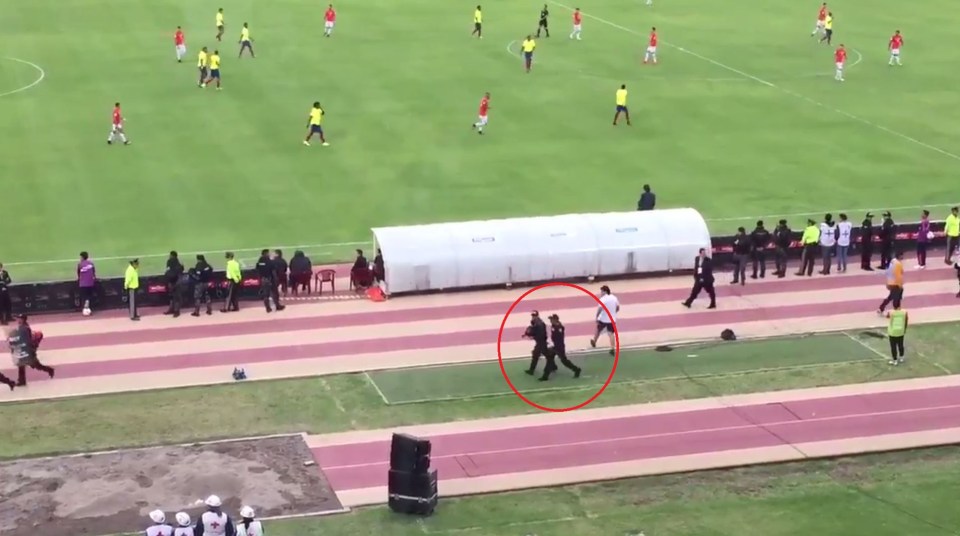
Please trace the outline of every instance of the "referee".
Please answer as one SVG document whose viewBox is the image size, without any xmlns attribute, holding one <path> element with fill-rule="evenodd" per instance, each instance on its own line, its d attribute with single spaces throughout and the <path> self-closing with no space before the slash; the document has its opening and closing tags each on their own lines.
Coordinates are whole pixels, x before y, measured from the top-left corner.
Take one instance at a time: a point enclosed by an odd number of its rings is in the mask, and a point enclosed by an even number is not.
<svg viewBox="0 0 960 536">
<path fill-rule="evenodd" d="M 541 28 L 545 33 L 546 37 L 549 38 L 550 36 L 549 32 L 548 23 L 549 12 L 547 4 L 544 5 L 540 13 L 538 27 L 536 35 L 538 39 L 541 35 Z"/>
</svg>

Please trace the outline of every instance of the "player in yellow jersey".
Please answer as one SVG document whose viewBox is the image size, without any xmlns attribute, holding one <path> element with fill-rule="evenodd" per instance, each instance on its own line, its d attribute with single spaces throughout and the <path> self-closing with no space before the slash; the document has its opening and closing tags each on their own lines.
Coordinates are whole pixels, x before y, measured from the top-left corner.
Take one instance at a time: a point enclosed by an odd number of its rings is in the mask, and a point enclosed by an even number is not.
<svg viewBox="0 0 960 536">
<path fill-rule="evenodd" d="M 482 15 L 481 6 L 477 4 L 474 14 L 473 18 L 474 24 L 474 29 L 470 36 L 475 35 L 482 40 Z"/>
<path fill-rule="evenodd" d="M 529 73 L 532 67 L 532 60 L 534 51 L 536 47 L 536 44 L 531 35 L 527 35 L 525 40 L 522 42 L 521 47 L 524 59 L 526 72 Z"/>
<path fill-rule="evenodd" d="M 628 126 L 631 126 L 629 112 L 627 106 L 627 100 L 628 92 L 624 83 L 616 92 L 616 112 L 613 121 L 613 125 L 617 125 L 617 122 L 621 113 L 625 115 Z"/>
<path fill-rule="evenodd" d="M 203 87 L 208 74 L 208 52 L 206 47 L 202 47 L 198 55 L 198 63 L 199 77 L 198 86 Z"/>
<path fill-rule="evenodd" d="M 240 51 L 238 57 L 242 57 L 243 52 L 245 49 L 249 50 L 251 57 L 256 57 L 252 48 L 252 40 L 250 36 L 250 31 L 248 25 L 245 21 L 241 30 L 239 42 L 241 46 Z"/>
<path fill-rule="evenodd" d="M 329 146 L 329 143 L 325 139 L 324 133 L 322 127 L 322 123 L 325 112 L 319 102 L 314 102 L 312 107 L 309 112 L 308 121 L 308 133 L 303 142 L 303 145 L 310 146 L 310 141 L 314 134 L 318 134 L 321 140 L 322 146 Z"/>
<path fill-rule="evenodd" d="M 210 84 L 214 80 L 216 80 L 216 85 L 218 90 L 222 89 L 221 85 L 220 66 L 221 61 L 218 50 L 215 50 L 212 54 L 208 56 L 209 76 L 205 82 L 201 84 L 201 87 L 205 87 Z"/>
<path fill-rule="evenodd" d="M 217 33 L 216 37 L 217 41 L 221 41 L 224 34 L 225 28 L 223 8 L 219 8 L 216 17 L 216 23 Z"/>
</svg>

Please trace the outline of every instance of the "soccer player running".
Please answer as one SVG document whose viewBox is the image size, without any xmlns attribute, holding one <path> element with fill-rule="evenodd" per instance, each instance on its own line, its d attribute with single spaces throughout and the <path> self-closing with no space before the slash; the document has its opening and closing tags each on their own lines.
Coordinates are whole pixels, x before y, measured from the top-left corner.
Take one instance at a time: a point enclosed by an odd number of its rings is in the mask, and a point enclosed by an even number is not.
<svg viewBox="0 0 960 536">
<path fill-rule="evenodd" d="M 474 29 L 470 36 L 476 35 L 480 39 L 482 39 L 482 15 L 481 6 L 477 4 L 474 14 L 473 18 L 474 24 Z"/>
<path fill-rule="evenodd" d="M 582 14 L 579 8 L 576 8 L 573 13 L 572 17 L 573 23 L 573 29 L 569 37 L 570 39 L 574 39 L 581 40 L 581 34 Z"/>
<path fill-rule="evenodd" d="M 835 79 L 837 81 L 843 82 L 844 80 L 843 74 L 845 61 L 847 54 L 844 45 L 841 43 L 835 52 L 835 64 L 836 68 Z"/>
<path fill-rule="evenodd" d="M 241 30 L 239 43 L 240 47 L 238 58 L 242 57 L 244 50 L 249 50 L 251 57 L 255 58 L 255 54 L 252 48 L 252 40 L 250 36 L 250 31 L 248 25 L 245 21 Z"/>
<path fill-rule="evenodd" d="M 816 23 L 815 24 L 815 29 L 811 32 L 811 37 L 813 37 L 824 30 L 825 22 L 827 15 L 827 3 L 824 2 L 819 10 Z"/>
<path fill-rule="evenodd" d="M 651 33 L 649 37 L 648 45 L 643 62 L 645 64 L 652 61 L 655 66 L 657 63 L 657 56 L 656 52 L 658 39 L 657 34 L 656 27 L 652 27 Z"/>
<path fill-rule="evenodd" d="M 332 4 L 329 4 L 324 16 L 325 20 L 324 31 L 324 37 L 331 37 L 334 27 L 336 19 L 336 13 L 334 8 Z"/>
<path fill-rule="evenodd" d="M 181 63 L 183 58 L 186 54 L 185 37 L 180 26 L 178 26 L 174 36 L 177 61 L 179 63 Z"/>
<path fill-rule="evenodd" d="M 120 104 L 118 101 L 113 109 L 112 118 L 112 127 L 107 140 L 108 145 L 113 143 L 114 139 L 118 137 L 125 146 L 131 144 L 125 135 L 123 125 L 124 119 L 122 115 Z"/>
<path fill-rule="evenodd" d="M 541 35 L 541 29 L 545 32 L 546 37 L 549 38 L 550 37 L 548 25 L 548 18 L 549 14 L 548 5 L 544 4 L 539 16 L 538 28 L 537 31 L 536 36 L 538 39 Z"/>
<path fill-rule="evenodd" d="M 221 85 L 220 66 L 221 61 L 218 49 L 208 56 L 209 76 L 201 85 L 201 87 L 207 87 L 212 81 L 216 80 L 216 86 L 218 91 L 222 89 Z"/>
<path fill-rule="evenodd" d="M 216 37 L 217 41 L 221 41 L 225 30 L 225 26 L 223 8 L 219 8 L 216 17 L 216 23 L 215 21 L 217 32 Z"/>
<path fill-rule="evenodd" d="M 525 40 L 521 43 L 521 48 L 523 55 L 526 73 L 531 73 L 533 54 L 536 47 L 536 43 L 533 39 L 531 35 L 527 35 Z"/>
<path fill-rule="evenodd" d="M 481 100 L 479 108 L 478 121 L 472 125 L 473 129 L 477 130 L 478 134 L 483 135 L 483 129 L 486 125 L 488 121 L 488 114 L 490 97 L 490 93 L 486 92 Z"/>
<path fill-rule="evenodd" d="M 312 107 L 309 112 L 308 121 L 308 133 L 302 144 L 306 146 L 310 146 L 310 141 L 315 133 L 318 135 L 321 141 L 322 146 L 329 146 L 329 143 L 325 139 L 324 133 L 322 127 L 322 123 L 325 112 L 319 102 L 314 102 Z"/>
<path fill-rule="evenodd" d="M 888 65 L 902 65 L 900 58 L 900 50 L 903 44 L 903 39 L 899 30 L 896 30 L 894 35 L 890 39 L 888 46 L 890 53 L 890 57 Z"/>
<path fill-rule="evenodd" d="M 616 126 L 621 113 L 625 114 L 627 125 L 631 126 L 629 112 L 627 106 L 627 100 L 628 92 L 624 83 L 616 92 L 616 112 L 613 121 L 613 125 Z"/>
<path fill-rule="evenodd" d="M 203 88 L 208 74 L 208 58 L 209 54 L 206 47 L 202 47 L 198 55 L 198 65 L 199 77 L 198 86 Z"/>
<path fill-rule="evenodd" d="M 820 43 L 825 43 L 829 45 L 832 43 L 833 23 L 833 17 L 832 12 L 828 13 L 824 23 L 824 35 L 820 38 Z"/>
</svg>

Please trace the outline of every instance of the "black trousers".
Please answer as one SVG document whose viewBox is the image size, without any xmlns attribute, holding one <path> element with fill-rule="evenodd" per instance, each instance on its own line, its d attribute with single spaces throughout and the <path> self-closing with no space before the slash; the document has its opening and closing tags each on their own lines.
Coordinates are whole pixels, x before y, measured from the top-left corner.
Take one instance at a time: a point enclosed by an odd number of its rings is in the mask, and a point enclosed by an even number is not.
<svg viewBox="0 0 960 536">
<path fill-rule="evenodd" d="M 806 244 L 803 248 L 801 268 L 797 275 L 803 275 L 812 276 L 816 259 L 816 250 L 818 246 L 815 244 Z"/>
<path fill-rule="evenodd" d="M 0 291 L 0 324 L 6 324 L 12 321 L 12 305 L 10 295 L 8 290 Z"/>
<path fill-rule="evenodd" d="M 788 258 L 787 253 L 787 248 L 778 246 L 775 251 L 775 255 L 776 271 L 779 278 L 785 276 L 787 269 L 787 262 Z"/>
<path fill-rule="evenodd" d="M 890 347 L 892 359 L 896 360 L 902 358 L 904 355 L 904 338 L 906 338 L 902 335 L 900 336 L 888 336 Z"/>
<path fill-rule="evenodd" d="M 550 374 L 558 370 L 555 359 L 559 359 L 560 363 L 576 374 L 580 373 L 581 369 L 572 363 L 568 358 L 565 351 L 565 346 L 557 347 L 548 348 L 545 355 L 547 362 L 544 372 L 541 379 L 545 380 L 549 379 Z"/>
<path fill-rule="evenodd" d="M 950 264 L 950 261 L 954 252 L 960 244 L 960 237 L 953 237 L 947 236 L 947 247 L 944 260 L 946 264 Z"/>
<path fill-rule="evenodd" d="M 194 316 L 198 316 L 202 304 L 206 305 L 207 314 L 212 314 L 212 301 L 208 284 L 206 283 L 196 283 L 193 291 L 194 303 Z"/>
<path fill-rule="evenodd" d="M 744 254 L 734 254 L 734 260 L 735 264 L 734 269 L 734 276 L 733 283 L 744 283 L 746 276 L 746 266 L 748 258 L 748 255 Z"/>
<path fill-rule="evenodd" d="M 700 279 L 696 279 L 691 291 L 690 295 L 684 304 L 689 307 L 693 301 L 697 299 L 701 291 L 706 291 L 710 299 L 710 306 L 715 308 L 716 300 L 716 296 L 713 281 L 704 281 Z"/>
<path fill-rule="evenodd" d="M 6 376 L 4 374 L 0 373 L 0 383 L 4 384 L 8 386 L 12 389 L 16 384 L 16 382 L 15 382 Z"/>
<path fill-rule="evenodd" d="M 168 285 L 168 289 L 170 301 L 168 313 L 178 316 L 181 310 L 183 300 L 182 287 L 179 283 Z"/>
<path fill-rule="evenodd" d="M 880 269 L 886 269 L 889 265 L 892 260 L 893 252 L 893 242 L 881 242 L 880 261 Z"/>
<path fill-rule="evenodd" d="M 81 310 L 85 307 L 92 308 L 92 301 L 94 294 L 94 287 L 79 287 L 79 293 Z"/>
<path fill-rule="evenodd" d="M 272 300 L 278 311 L 284 308 L 280 301 L 278 288 L 273 279 L 271 278 L 262 277 L 260 280 L 260 294 L 264 302 L 264 305 L 268 313 L 272 311 L 271 304 L 271 300 Z"/>
<path fill-rule="evenodd" d="M 927 256 L 928 242 L 918 242 L 916 248 L 917 261 L 919 266 L 926 266 Z"/>
<path fill-rule="evenodd" d="M 18 365 L 18 375 L 17 386 L 27 386 L 26 371 L 28 367 L 48 374 L 52 378 L 54 374 L 54 369 L 44 365 L 34 356 L 29 359 L 21 362 L 22 364 Z"/>
<path fill-rule="evenodd" d="M 533 374 L 535 371 L 541 356 L 547 357 L 548 361 L 548 369 L 553 358 L 547 356 L 549 355 L 549 351 L 546 341 L 542 342 L 535 342 L 535 345 L 531 353 L 531 362 L 528 371 L 529 374 Z"/>
<path fill-rule="evenodd" d="M 871 262 L 872 263 L 873 246 L 872 242 L 863 242 L 861 245 L 861 268 L 864 270 L 872 270 Z"/>
<path fill-rule="evenodd" d="M 547 20 L 540 20 L 539 22 L 537 31 L 536 36 L 539 37 L 541 29 L 545 31 L 546 36 L 549 37 L 549 33 L 548 22 Z"/>
<path fill-rule="evenodd" d="M 235 311 L 239 311 L 239 303 L 238 299 L 239 289 L 239 282 L 229 281 L 227 295 L 225 305 L 221 312 Z"/>
<path fill-rule="evenodd" d="M 759 270 L 759 277 L 764 279 L 766 270 L 766 250 L 762 249 L 753 251 L 752 256 L 752 278 L 756 279 L 758 276 L 758 268 Z"/>
<path fill-rule="evenodd" d="M 903 287 L 888 285 L 887 287 L 888 291 L 888 295 L 881 303 L 879 307 L 879 311 L 882 312 L 886 309 L 886 307 L 892 303 L 897 303 L 902 301 L 903 295 Z"/>
</svg>

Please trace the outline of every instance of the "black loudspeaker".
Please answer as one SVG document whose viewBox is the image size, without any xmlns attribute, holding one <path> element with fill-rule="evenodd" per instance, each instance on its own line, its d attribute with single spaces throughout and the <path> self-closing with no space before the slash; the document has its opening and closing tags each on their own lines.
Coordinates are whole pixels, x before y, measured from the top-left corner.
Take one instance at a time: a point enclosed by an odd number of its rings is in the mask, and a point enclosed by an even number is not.
<svg viewBox="0 0 960 536">
<path fill-rule="evenodd" d="M 426 474 L 430 467 L 431 444 L 429 440 L 421 439 L 405 434 L 393 434 L 391 447 L 390 466 L 391 470 L 422 474 Z"/>
<path fill-rule="evenodd" d="M 406 514 L 428 516 L 434 512 L 438 502 L 438 475 L 436 470 L 418 474 L 404 471 L 390 470 L 388 476 L 388 505 L 393 512 Z"/>
</svg>

